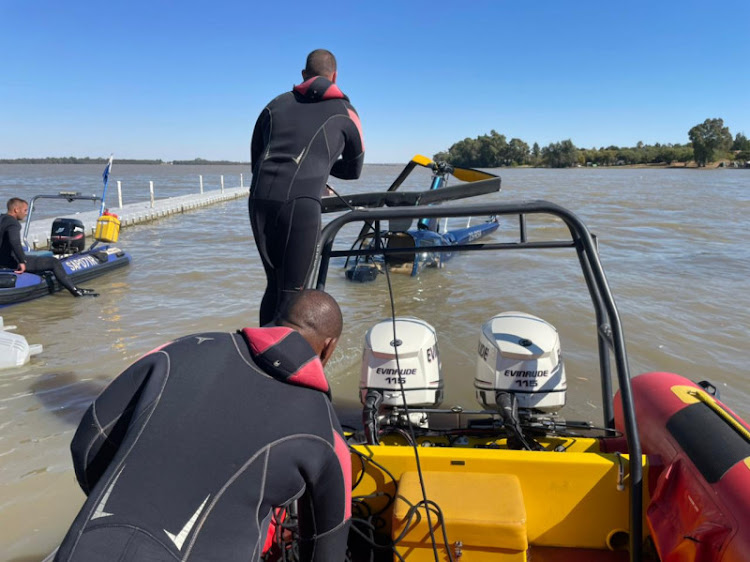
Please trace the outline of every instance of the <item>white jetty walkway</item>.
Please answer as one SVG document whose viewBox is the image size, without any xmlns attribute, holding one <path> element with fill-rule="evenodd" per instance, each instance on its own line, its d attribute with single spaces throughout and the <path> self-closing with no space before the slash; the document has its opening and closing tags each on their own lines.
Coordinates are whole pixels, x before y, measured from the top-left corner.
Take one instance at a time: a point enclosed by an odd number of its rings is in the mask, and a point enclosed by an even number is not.
<svg viewBox="0 0 750 562">
<path fill-rule="evenodd" d="M 115 214 L 119 217 L 121 224 L 121 229 L 137 224 L 148 222 L 175 214 L 189 212 L 206 206 L 239 198 L 248 197 L 250 187 L 244 186 L 217 190 L 163 199 L 148 200 L 143 202 L 128 204 L 118 207 L 109 207 L 110 212 Z M 51 229 L 54 218 L 34 220 L 29 226 L 26 241 L 31 249 L 45 249 L 49 248 Z M 78 219 L 83 222 L 87 236 L 93 236 L 99 214 L 99 210 L 69 214 L 60 213 L 60 217 L 66 216 Z"/>
</svg>

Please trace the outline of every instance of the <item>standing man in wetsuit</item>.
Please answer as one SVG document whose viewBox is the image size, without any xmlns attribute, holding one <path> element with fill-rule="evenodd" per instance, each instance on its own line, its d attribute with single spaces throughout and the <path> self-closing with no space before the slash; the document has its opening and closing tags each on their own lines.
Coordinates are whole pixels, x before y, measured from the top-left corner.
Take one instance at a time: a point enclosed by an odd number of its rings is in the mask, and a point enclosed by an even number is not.
<svg viewBox="0 0 750 562">
<path fill-rule="evenodd" d="M 53 257 L 27 256 L 24 251 L 21 242 L 21 229 L 20 222 L 26 219 L 28 212 L 28 204 L 25 200 L 18 198 L 12 198 L 7 201 L 7 213 L 0 215 L 0 267 L 13 269 L 15 273 L 21 274 L 25 272 L 37 274 L 52 271 L 58 282 L 73 295 L 77 297 L 84 296 L 99 296 L 93 290 L 77 287 L 73 285 L 59 260 Z"/>
<path fill-rule="evenodd" d="M 247 328 L 235 333 L 203 333 L 184 337 L 146 354 L 115 379 L 85 413 L 71 445 L 76 478 L 88 497 L 54 558 L 60 562 L 145 561 L 246 562 L 259 560 L 274 509 L 298 501 L 302 561 L 339 562 L 345 558 L 351 506 L 351 467 L 348 449 L 330 399 L 330 389 L 322 368 L 333 353 L 342 329 L 342 316 L 336 301 L 325 292 L 307 289 L 294 295 L 273 327 Z"/>
<path fill-rule="evenodd" d="M 321 227 L 321 200 L 329 174 L 341 179 L 356 179 L 361 175 L 364 159 L 364 147 L 359 116 L 336 84 L 337 70 L 335 57 L 328 50 L 318 49 L 308 55 L 302 83 L 271 101 L 262 111 L 254 128 L 251 150 L 253 176 L 250 190 L 249 211 L 253 234 L 267 277 L 267 286 L 260 308 L 260 326 L 270 323 L 289 297 L 303 288 L 312 267 Z"/>
</svg>

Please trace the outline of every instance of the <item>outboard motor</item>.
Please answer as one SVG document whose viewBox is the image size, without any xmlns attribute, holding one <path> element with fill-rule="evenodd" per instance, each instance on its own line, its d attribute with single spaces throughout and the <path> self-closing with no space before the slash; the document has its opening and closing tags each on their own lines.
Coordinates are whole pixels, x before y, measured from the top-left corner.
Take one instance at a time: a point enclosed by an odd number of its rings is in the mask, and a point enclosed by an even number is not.
<svg viewBox="0 0 750 562">
<path fill-rule="evenodd" d="M 50 239 L 51 249 L 54 254 L 69 254 L 82 252 L 85 247 L 85 232 L 83 223 L 80 220 L 71 218 L 57 218 L 53 221 Z"/>
<path fill-rule="evenodd" d="M 404 398 L 408 407 L 437 407 L 443 400 L 443 382 L 436 333 L 433 327 L 419 319 L 410 317 L 382 320 L 372 327 L 365 336 L 360 385 L 360 394 L 363 407 L 363 421 L 368 442 L 377 443 L 378 414 L 382 408 L 390 410 L 404 406 Z"/>
<path fill-rule="evenodd" d="M 541 318 L 522 312 L 504 312 L 494 317 L 483 325 L 478 346 L 478 357 L 474 384 L 477 400 L 485 408 L 499 410 L 505 424 L 511 431 L 514 440 L 509 440 L 509 447 L 534 449 L 524 437 L 520 427 L 520 418 L 542 414 L 554 414 L 565 405 L 567 386 L 558 332 L 553 326 Z"/>
</svg>

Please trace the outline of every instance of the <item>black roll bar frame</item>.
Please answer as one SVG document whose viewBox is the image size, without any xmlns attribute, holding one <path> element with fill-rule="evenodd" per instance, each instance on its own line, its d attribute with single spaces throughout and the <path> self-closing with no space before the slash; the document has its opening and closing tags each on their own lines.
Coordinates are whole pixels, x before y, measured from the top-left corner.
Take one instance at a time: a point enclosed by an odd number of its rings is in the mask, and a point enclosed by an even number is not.
<svg viewBox="0 0 750 562">
<path fill-rule="evenodd" d="M 31 247 L 28 243 L 27 238 L 35 203 L 39 199 L 64 199 L 70 202 L 77 200 L 101 201 L 102 197 L 94 195 L 81 195 L 80 192 L 71 192 L 63 191 L 56 194 L 44 194 L 34 196 L 30 201 L 22 237 L 22 243 L 26 249 L 31 249 Z"/>
<path fill-rule="evenodd" d="M 629 552 L 631 562 L 641 561 L 643 534 L 642 522 L 643 488 L 642 451 L 638 434 L 624 337 L 618 311 L 599 258 L 596 240 L 583 222 L 573 213 L 560 205 L 544 200 L 502 203 L 403 207 L 394 208 L 356 209 L 335 218 L 323 228 L 318 246 L 314 268 L 307 285 L 324 291 L 331 257 L 402 254 L 415 252 L 413 248 L 366 248 L 343 250 L 333 250 L 333 242 L 342 227 L 352 222 L 364 222 L 374 228 L 376 241 L 381 234 L 380 222 L 391 219 L 448 218 L 495 215 L 519 217 L 519 241 L 511 243 L 477 243 L 461 245 L 430 246 L 430 252 L 462 252 L 559 248 L 575 248 L 596 315 L 597 335 L 604 422 L 606 428 L 614 429 L 614 398 L 611 380 L 610 353 L 614 357 L 615 367 L 622 403 L 625 434 L 629 451 L 630 491 L 630 517 Z M 528 242 L 526 218 L 531 215 L 550 215 L 559 219 L 567 226 L 571 236 L 570 240 Z"/>
</svg>

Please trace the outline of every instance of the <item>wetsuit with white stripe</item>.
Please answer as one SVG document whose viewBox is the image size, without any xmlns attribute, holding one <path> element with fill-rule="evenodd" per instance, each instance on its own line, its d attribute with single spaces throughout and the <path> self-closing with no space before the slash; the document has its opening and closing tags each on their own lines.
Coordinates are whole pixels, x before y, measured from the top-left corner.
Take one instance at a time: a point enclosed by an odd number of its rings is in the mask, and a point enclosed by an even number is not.
<svg viewBox="0 0 750 562">
<path fill-rule="evenodd" d="M 318 76 L 308 80 L 276 98 L 265 107 L 258 119 L 253 133 L 251 150 L 253 177 L 250 191 L 249 210 L 253 234 L 267 275 L 267 287 L 261 304 L 260 325 L 271 323 L 276 312 L 282 308 L 286 299 L 304 286 L 312 266 L 321 224 L 320 200 L 330 174 L 341 179 L 357 179 L 360 175 L 365 157 L 359 117 L 347 98 L 336 85 L 324 77 Z"/>
<path fill-rule="evenodd" d="M 259 559 L 273 508 L 298 500 L 302 559 L 333 562 L 344 559 L 350 515 L 351 466 L 348 451 L 330 401 L 329 390 L 320 361 L 299 333 L 284 327 L 246 329 L 235 334 L 209 333 L 187 336 L 147 354 L 116 378 L 86 411 L 71 445 L 76 478 L 88 497 L 57 553 L 56 561 L 250 561 Z"/>
</svg>

